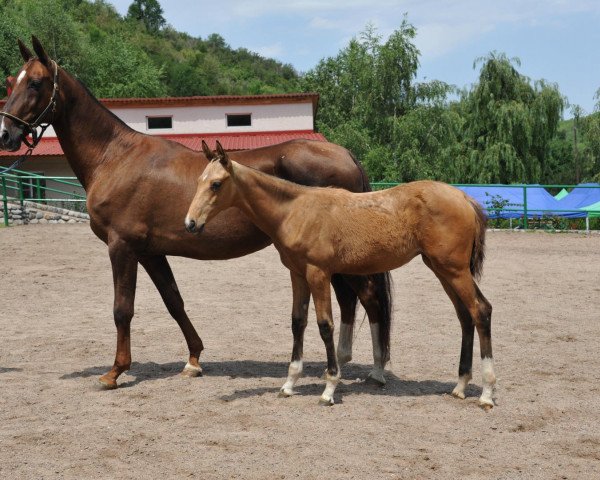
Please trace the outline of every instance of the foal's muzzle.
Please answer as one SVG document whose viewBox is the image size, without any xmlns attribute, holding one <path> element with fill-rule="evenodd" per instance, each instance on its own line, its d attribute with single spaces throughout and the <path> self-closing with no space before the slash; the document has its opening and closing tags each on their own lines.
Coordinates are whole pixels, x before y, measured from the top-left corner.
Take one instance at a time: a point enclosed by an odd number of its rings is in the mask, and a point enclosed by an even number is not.
<svg viewBox="0 0 600 480">
<path fill-rule="evenodd" d="M 205 225 L 204 223 L 199 225 L 192 219 L 185 221 L 185 226 L 186 230 L 190 233 L 201 233 L 203 230 Z"/>
</svg>

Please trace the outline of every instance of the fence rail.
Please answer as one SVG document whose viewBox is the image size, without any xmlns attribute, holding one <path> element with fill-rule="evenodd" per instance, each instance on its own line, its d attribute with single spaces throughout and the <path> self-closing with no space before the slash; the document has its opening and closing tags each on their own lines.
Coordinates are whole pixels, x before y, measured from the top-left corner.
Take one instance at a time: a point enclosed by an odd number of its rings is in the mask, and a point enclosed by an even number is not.
<svg viewBox="0 0 600 480">
<path fill-rule="evenodd" d="M 47 176 L 19 170 L 13 170 L 12 173 L 0 174 L 0 183 L 3 207 L 4 226 L 9 226 L 9 218 L 8 203 L 18 203 L 23 207 L 25 201 L 29 201 L 44 204 L 57 204 L 61 206 L 73 204 L 85 207 L 86 197 L 82 186 L 76 177 L 62 176 Z"/>
<path fill-rule="evenodd" d="M 0 174 L 0 192 L 2 196 L 3 207 L 4 225 L 9 226 L 8 203 L 19 203 L 22 207 L 25 200 L 35 202 L 47 204 L 85 204 L 86 196 L 80 183 L 75 177 L 63 176 L 46 176 L 18 170 L 14 170 L 9 174 Z M 521 203 L 495 204 L 490 197 L 489 203 L 478 198 L 488 212 L 489 218 L 505 218 L 506 213 L 513 214 L 511 219 L 516 218 L 522 222 L 522 228 L 527 229 L 531 220 L 546 217 L 564 217 L 568 214 L 574 214 L 586 220 L 586 230 L 590 230 L 590 218 L 600 217 L 600 207 L 591 210 L 579 208 L 564 209 L 557 205 L 547 209 L 537 208 L 531 205 L 528 199 L 528 190 L 535 189 L 544 189 L 547 194 L 548 189 L 598 189 L 600 200 L 600 185 L 573 185 L 551 184 L 544 185 L 514 184 L 509 185 L 491 184 L 466 184 L 459 183 L 451 185 L 464 189 L 514 189 L 522 190 L 522 199 Z M 374 190 L 379 190 L 392 187 L 400 184 L 393 182 L 373 182 L 372 186 Z"/>
</svg>

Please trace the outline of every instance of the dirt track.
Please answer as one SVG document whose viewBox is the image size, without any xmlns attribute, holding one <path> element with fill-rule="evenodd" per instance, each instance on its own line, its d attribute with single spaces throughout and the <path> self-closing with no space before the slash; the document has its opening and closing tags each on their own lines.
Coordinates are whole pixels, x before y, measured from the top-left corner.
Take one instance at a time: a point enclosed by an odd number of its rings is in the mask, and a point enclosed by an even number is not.
<svg viewBox="0 0 600 480">
<path fill-rule="evenodd" d="M 0 320 L 0 478 L 330 478 L 600 478 L 600 357 L 599 353 L 600 237 L 489 232 L 487 257 L 481 289 L 494 306 L 492 329 L 498 379 L 497 406 L 488 413 L 476 407 L 480 389 L 479 356 L 475 354 L 474 379 L 463 402 L 448 395 L 455 383 L 460 345 L 460 328 L 451 304 L 434 277 L 418 259 L 394 273 L 396 296 L 391 369 L 385 389 L 364 383 L 372 355 L 367 321 L 357 333 L 353 362 L 345 367 L 333 408 L 316 406 L 323 387 L 324 350 L 312 312 L 305 338 L 305 377 L 300 380 L 295 398 L 277 399 L 277 391 L 284 381 L 292 342 L 289 318 L 291 297 L 288 275 L 272 248 L 241 259 L 224 262 L 199 262 L 175 257 L 171 262 L 189 313 L 207 348 L 201 358 L 205 376 L 193 380 L 179 376 L 186 359 L 185 342 L 144 271 L 140 270 L 132 334 L 133 366 L 116 391 L 101 391 L 96 378 L 113 364 L 115 330 L 112 319 L 112 279 L 106 248 L 85 225 L 0 228 L 0 284 L 3 305 Z"/>
</svg>

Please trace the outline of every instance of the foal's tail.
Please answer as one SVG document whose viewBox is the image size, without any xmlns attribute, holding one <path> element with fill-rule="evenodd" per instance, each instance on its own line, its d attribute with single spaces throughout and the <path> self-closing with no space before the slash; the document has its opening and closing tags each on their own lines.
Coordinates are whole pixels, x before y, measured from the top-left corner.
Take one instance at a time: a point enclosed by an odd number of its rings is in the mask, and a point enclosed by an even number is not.
<svg viewBox="0 0 600 480">
<path fill-rule="evenodd" d="M 483 264 L 485 257 L 485 238 L 487 226 L 487 217 L 482 207 L 478 202 L 468 195 L 466 195 L 467 199 L 474 210 L 476 218 L 476 230 L 475 237 L 473 240 L 473 247 L 470 262 L 470 272 L 477 281 L 482 276 Z"/>
</svg>

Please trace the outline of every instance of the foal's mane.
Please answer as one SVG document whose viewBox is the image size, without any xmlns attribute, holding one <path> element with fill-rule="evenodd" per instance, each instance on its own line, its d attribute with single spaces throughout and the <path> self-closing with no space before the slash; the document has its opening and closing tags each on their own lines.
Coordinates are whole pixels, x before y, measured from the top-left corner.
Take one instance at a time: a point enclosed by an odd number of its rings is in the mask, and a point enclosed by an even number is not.
<svg viewBox="0 0 600 480">
<path fill-rule="evenodd" d="M 278 200 L 290 200 L 296 198 L 299 194 L 308 189 L 317 188 L 298 184 L 285 179 L 268 174 L 253 167 L 235 162 L 238 165 L 242 167 L 242 170 L 246 169 L 250 170 L 252 174 L 259 178 L 263 185 L 268 185 L 271 192 L 276 196 Z M 217 157 L 214 161 L 218 161 L 221 157 Z"/>
</svg>

